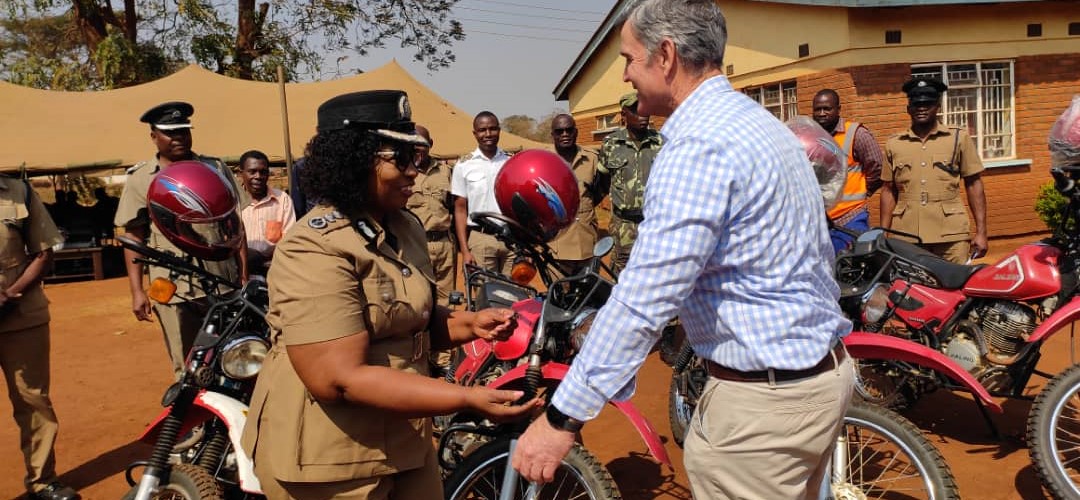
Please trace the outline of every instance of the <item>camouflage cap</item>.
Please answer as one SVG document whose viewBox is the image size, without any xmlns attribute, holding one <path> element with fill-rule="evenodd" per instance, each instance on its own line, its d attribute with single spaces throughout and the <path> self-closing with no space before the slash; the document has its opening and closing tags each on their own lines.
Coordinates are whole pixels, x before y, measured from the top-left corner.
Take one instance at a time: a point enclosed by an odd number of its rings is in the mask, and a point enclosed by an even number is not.
<svg viewBox="0 0 1080 500">
<path fill-rule="evenodd" d="M 635 108 L 638 102 L 638 96 L 636 91 L 624 95 L 620 98 L 619 102 L 621 107 L 628 108 Z"/>
</svg>

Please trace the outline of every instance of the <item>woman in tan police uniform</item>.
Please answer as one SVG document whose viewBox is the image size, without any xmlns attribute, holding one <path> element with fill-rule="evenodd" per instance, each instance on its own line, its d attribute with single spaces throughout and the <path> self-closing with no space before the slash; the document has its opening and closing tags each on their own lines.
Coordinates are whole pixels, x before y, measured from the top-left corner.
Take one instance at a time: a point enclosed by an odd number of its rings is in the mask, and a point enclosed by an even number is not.
<svg viewBox="0 0 1080 500">
<path fill-rule="evenodd" d="M 306 165 L 300 179 L 307 196 L 323 202 L 295 224 L 278 245 L 269 277 L 270 307 L 268 318 L 274 341 L 255 389 L 242 445 L 254 459 L 256 473 L 269 499 L 298 498 L 442 499 L 441 484 L 431 437 L 430 416 L 468 410 L 499 419 L 518 417 L 539 406 L 539 400 L 523 406 L 506 405 L 522 396 L 520 392 L 458 386 L 426 377 L 428 349 L 448 347 L 478 338 L 502 338 L 510 334 L 512 311 L 491 309 L 475 313 L 451 311 L 435 306 L 432 275 L 423 226 L 405 209 L 417 172 L 412 161 L 415 145 L 426 143 L 415 131 L 404 91 L 370 91 L 343 95 L 326 102 L 318 110 L 318 132 L 307 148 Z"/>
</svg>

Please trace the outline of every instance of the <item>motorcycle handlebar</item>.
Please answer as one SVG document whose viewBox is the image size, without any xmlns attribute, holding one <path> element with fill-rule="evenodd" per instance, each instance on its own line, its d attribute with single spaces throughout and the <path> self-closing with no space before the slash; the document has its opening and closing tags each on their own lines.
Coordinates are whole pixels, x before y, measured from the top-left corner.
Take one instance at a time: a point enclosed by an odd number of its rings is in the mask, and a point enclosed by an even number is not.
<svg viewBox="0 0 1080 500">
<path fill-rule="evenodd" d="M 232 289 L 240 288 L 236 283 L 214 274 L 202 268 L 175 256 L 150 247 L 141 242 L 125 236 L 118 236 L 117 239 L 124 248 L 131 250 L 145 257 L 142 261 L 148 264 L 195 276 L 202 281 L 207 281 L 214 285 L 223 285 Z"/>
</svg>

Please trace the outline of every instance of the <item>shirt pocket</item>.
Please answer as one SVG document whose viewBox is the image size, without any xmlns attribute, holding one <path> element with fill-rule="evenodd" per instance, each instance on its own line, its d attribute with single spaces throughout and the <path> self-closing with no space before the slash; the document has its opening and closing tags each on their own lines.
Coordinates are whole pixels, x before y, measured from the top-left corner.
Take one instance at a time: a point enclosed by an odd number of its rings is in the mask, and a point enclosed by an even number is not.
<svg viewBox="0 0 1080 500">
<path fill-rule="evenodd" d="M 957 181 L 959 178 L 959 167 L 952 173 L 946 170 L 954 168 L 950 164 L 952 159 L 950 154 L 933 154 L 931 157 L 932 162 L 930 166 L 933 172 L 932 177 L 939 184 L 939 188 L 942 193 L 956 193 L 960 187 Z"/>
<path fill-rule="evenodd" d="M 966 210 L 962 201 L 958 199 L 941 203 L 944 219 L 944 224 L 942 231 L 942 235 L 968 234 L 970 230 L 970 224 Z"/>
<path fill-rule="evenodd" d="M 903 201 L 898 201 L 891 212 L 894 217 L 898 217 L 903 215 L 907 208 L 907 202 Z"/>
<path fill-rule="evenodd" d="M 484 169 L 475 169 L 465 174 L 466 187 L 469 198 L 473 200 L 482 199 L 490 188 L 488 180 L 489 178 L 488 172 Z"/>
</svg>

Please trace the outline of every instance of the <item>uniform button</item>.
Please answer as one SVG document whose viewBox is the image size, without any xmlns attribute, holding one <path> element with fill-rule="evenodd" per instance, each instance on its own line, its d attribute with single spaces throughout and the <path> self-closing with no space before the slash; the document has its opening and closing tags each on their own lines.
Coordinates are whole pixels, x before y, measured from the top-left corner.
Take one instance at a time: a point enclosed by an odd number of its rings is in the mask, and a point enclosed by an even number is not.
<svg viewBox="0 0 1080 500">
<path fill-rule="evenodd" d="M 403 276 L 407 278 L 407 277 L 411 276 L 411 270 L 408 268 L 403 268 L 402 271 Z"/>
<path fill-rule="evenodd" d="M 922 166 L 926 166 L 926 162 L 922 162 L 921 165 Z"/>
<path fill-rule="evenodd" d="M 429 311 L 425 310 L 421 313 L 422 318 L 427 320 L 430 314 Z"/>
<path fill-rule="evenodd" d="M 387 292 L 388 293 L 383 293 L 382 296 L 383 301 L 388 303 L 391 302 L 391 294 Z"/>
<path fill-rule="evenodd" d="M 926 180 L 924 179 L 922 179 L 921 182 L 922 184 L 926 184 Z"/>
</svg>

